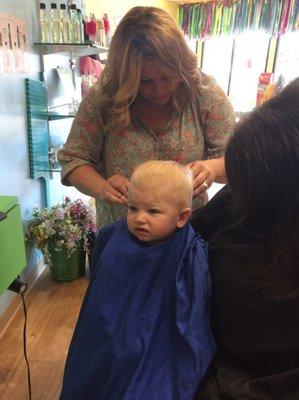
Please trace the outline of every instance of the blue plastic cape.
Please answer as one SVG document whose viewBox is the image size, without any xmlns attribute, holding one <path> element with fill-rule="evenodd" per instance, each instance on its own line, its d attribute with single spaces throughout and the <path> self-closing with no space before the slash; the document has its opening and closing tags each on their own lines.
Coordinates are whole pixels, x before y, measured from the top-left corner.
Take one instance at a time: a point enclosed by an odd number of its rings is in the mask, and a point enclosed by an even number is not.
<svg viewBox="0 0 299 400">
<path fill-rule="evenodd" d="M 209 305 L 211 290 L 211 284 L 207 261 L 206 244 L 193 230 L 189 224 L 176 232 L 169 240 L 161 244 L 150 246 L 135 239 L 129 232 L 125 221 L 120 221 L 101 230 L 98 237 L 94 255 L 91 279 L 81 310 L 70 347 L 65 369 L 63 385 L 60 400 L 192 400 L 214 353 L 215 347 L 209 324 Z"/>
</svg>

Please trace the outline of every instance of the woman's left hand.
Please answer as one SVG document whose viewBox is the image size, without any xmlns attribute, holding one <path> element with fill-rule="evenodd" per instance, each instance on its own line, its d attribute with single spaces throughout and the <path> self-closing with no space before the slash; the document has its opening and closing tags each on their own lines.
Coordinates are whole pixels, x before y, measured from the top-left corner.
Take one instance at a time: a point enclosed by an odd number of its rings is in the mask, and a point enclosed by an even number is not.
<svg viewBox="0 0 299 400">
<path fill-rule="evenodd" d="M 188 164 L 187 165 L 191 170 L 193 174 L 193 197 L 196 197 L 204 192 L 211 186 L 215 179 L 215 173 L 211 167 L 209 166 L 209 162 L 207 161 L 195 161 Z"/>
</svg>

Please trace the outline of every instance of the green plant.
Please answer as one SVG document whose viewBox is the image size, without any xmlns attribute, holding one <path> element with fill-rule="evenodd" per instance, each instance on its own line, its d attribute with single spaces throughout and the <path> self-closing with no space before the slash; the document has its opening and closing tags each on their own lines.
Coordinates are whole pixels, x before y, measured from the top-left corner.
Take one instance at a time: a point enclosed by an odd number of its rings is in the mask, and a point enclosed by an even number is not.
<svg viewBox="0 0 299 400">
<path fill-rule="evenodd" d="M 79 244 L 83 243 L 84 250 L 88 253 L 88 239 L 91 234 L 96 232 L 95 215 L 93 207 L 85 203 L 80 199 L 73 201 L 66 197 L 62 204 L 47 208 L 35 209 L 33 213 L 32 218 L 29 222 L 26 236 L 26 240 L 41 250 L 44 256 L 45 261 L 49 266 L 51 263 L 51 259 L 49 251 L 49 245 L 54 246 L 56 250 L 66 249 L 69 255 L 74 252 Z"/>
</svg>

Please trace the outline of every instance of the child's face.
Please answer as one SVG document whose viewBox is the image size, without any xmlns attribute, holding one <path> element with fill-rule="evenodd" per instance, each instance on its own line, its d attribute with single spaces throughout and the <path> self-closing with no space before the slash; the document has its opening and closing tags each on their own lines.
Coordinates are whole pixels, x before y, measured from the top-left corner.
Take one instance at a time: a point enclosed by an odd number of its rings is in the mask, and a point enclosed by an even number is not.
<svg viewBox="0 0 299 400">
<path fill-rule="evenodd" d="M 176 229 L 184 226 L 188 219 L 190 212 L 189 208 L 181 210 L 177 204 L 170 200 L 172 196 L 158 195 L 131 185 L 129 190 L 127 206 L 128 204 L 127 222 L 130 232 L 141 241 L 146 242 L 150 244 L 154 244 L 167 239 Z"/>
</svg>

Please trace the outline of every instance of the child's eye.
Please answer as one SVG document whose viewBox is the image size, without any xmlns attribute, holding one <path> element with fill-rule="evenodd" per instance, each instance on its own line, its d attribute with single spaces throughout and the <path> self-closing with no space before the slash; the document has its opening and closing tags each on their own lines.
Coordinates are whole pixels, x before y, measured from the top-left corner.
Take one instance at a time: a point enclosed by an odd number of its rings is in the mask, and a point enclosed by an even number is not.
<svg viewBox="0 0 299 400">
<path fill-rule="evenodd" d="M 129 211 L 134 212 L 137 210 L 135 206 L 129 205 L 127 205 L 127 207 Z"/>
<path fill-rule="evenodd" d="M 159 212 L 159 210 L 155 209 L 149 209 L 148 212 L 150 214 L 158 214 Z"/>
</svg>

